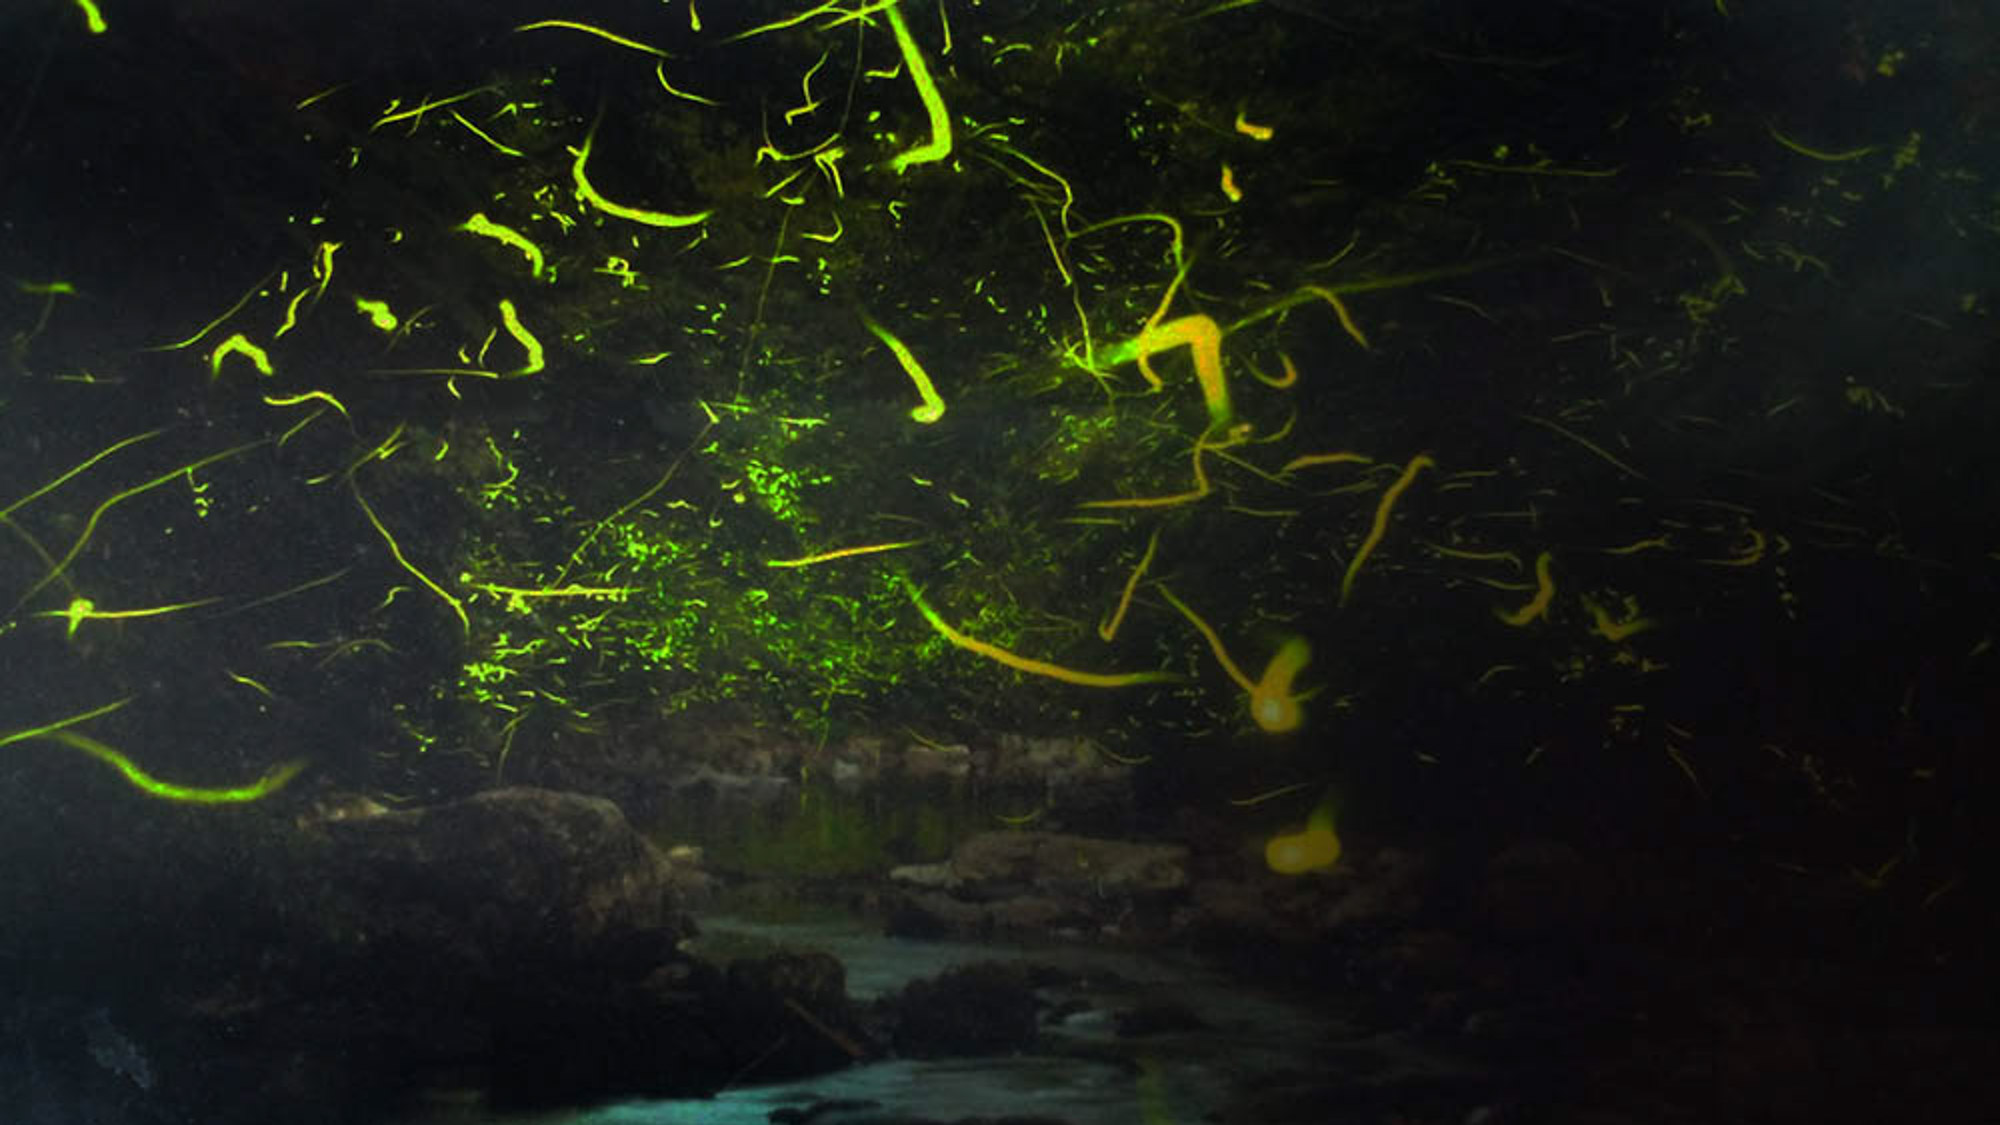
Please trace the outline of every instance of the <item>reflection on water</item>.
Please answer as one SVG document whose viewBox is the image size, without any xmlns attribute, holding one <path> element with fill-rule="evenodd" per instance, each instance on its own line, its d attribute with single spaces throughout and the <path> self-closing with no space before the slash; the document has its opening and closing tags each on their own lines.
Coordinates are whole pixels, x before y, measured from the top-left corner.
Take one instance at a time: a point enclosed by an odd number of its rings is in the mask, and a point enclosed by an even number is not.
<svg viewBox="0 0 2000 1125">
<path fill-rule="evenodd" d="M 1182 956 L 1095 948 L 916 941 L 881 936 L 854 919 L 768 924 L 733 917 L 703 922 L 703 951 L 715 957 L 737 948 L 810 947 L 834 954 L 847 966 L 849 993 L 864 1003 L 957 966 L 994 960 L 1046 965 L 1070 983 L 1041 991 L 1049 1012 L 1074 1013 L 1049 1021 L 1036 1051 L 1012 1056 L 875 1062 L 814 1079 L 733 1089 L 711 1099 L 628 1101 L 586 1109 L 504 1116 L 470 1108 L 427 1113 L 403 1125 L 766 1125 L 775 1113 L 838 1102 L 851 1108 L 823 1109 L 811 1118 L 820 1124 L 1035 1114 L 1081 1125 L 1151 1125 L 1202 1120 L 1265 1075 L 1322 1073 L 1335 1066 L 1370 1084 L 1459 1074 L 1453 1063 L 1423 1054 L 1398 1040 L 1367 1036 L 1327 996 L 1286 997 L 1249 989 Z M 1119 1036 L 1116 1014 L 1156 1005 L 1177 1005 L 1206 1025 L 1136 1038 Z"/>
</svg>

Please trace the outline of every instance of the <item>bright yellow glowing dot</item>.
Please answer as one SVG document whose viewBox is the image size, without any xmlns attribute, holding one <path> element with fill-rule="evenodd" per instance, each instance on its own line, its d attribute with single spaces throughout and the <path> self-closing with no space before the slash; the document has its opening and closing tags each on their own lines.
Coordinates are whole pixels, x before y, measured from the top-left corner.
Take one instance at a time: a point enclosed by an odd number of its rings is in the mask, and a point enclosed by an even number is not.
<svg viewBox="0 0 2000 1125">
<path fill-rule="evenodd" d="M 1278 733 L 1297 729 L 1302 721 L 1302 711 L 1297 698 L 1291 692 L 1293 680 L 1310 660 L 1310 647 L 1304 639 L 1293 636 L 1284 643 L 1270 661 L 1263 675 L 1250 691 L 1250 702 L 1253 719 L 1265 732 Z"/>
<path fill-rule="evenodd" d="M 1342 852 L 1341 843 L 1334 830 L 1333 795 L 1329 792 L 1312 811 L 1303 831 L 1273 836 L 1265 846 L 1266 865 L 1277 874 L 1296 875 L 1330 867 L 1337 862 Z"/>
<path fill-rule="evenodd" d="M 1296 875 L 1333 866 L 1339 859 L 1342 849 L 1339 839 L 1330 828 L 1317 829 L 1309 828 L 1301 832 L 1273 837 L 1266 845 L 1265 858 L 1269 869 L 1279 874 Z"/>
</svg>

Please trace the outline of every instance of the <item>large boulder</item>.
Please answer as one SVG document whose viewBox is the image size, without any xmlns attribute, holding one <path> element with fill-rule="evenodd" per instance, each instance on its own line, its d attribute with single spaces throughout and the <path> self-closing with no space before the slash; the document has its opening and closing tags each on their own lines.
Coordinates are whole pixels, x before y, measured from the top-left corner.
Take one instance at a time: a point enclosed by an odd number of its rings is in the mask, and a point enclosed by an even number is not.
<svg viewBox="0 0 2000 1125">
<path fill-rule="evenodd" d="M 28 1120 L 204 1121 L 210 1125 L 279 1121 L 300 1125 L 379 1119 L 401 1100 L 429 1091 L 476 1091 L 502 1102 L 712 1092 L 772 1048 L 761 1028 L 732 1039 L 723 1015 L 741 1007 L 726 975 L 683 950 L 694 929 L 679 908 L 689 873 L 636 832 L 614 803 L 578 794 L 514 788 L 399 812 L 359 797 L 198 810 L 132 803 L 121 820 L 107 821 L 101 801 L 0 807 L 20 816 L 0 834 L 23 844 L 0 859 L 0 884 L 21 909 L 0 920 L 0 997 L 11 1020 L 0 1040 L 0 1102 L 48 1105 Z M 794 1003 L 809 1010 L 830 1006 L 817 994 Z"/>
<path fill-rule="evenodd" d="M 1186 885 L 1188 850 L 1184 845 L 1135 842 L 1060 833 L 1000 831 L 977 834 L 960 843 L 950 862 L 960 887 L 976 898 L 1010 894 L 1024 887 L 1046 892 L 1104 894 L 1156 894 L 1180 889 Z"/>
<path fill-rule="evenodd" d="M 571 793 L 511 787 L 424 809 L 376 810 L 300 822 L 285 863 L 269 869 L 261 896 L 244 905 L 272 934 L 262 957 L 194 996 L 187 1005 L 196 1027 L 235 1065 L 299 1075 L 293 1090 L 274 1092 L 273 1113 L 325 1086 L 392 1089 L 461 1082 L 510 1099 L 529 1101 L 628 1090 L 691 1093 L 710 1091 L 733 1062 L 733 1049 L 708 1032 L 709 1015 L 723 1003 L 715 974 L 680 950 L 694 928 L 678 909 L 675 866 L 607 800 Z"/>
<path fill-rule="evenodd" d="M 689 927 L 677 908 L 674 867 L 662 852 L 635 831 L 613 802 L 579 794 L 509 787 L 435 807 L 339 819 L 307 828 L 320 838 L 309 850 L 312 879 L 295 887 L 296 899 L 285 912 L 300 923 L 299 942 L 323 963 L 398 961 L 427 966 L 440 988 L 446 980 L 476 987 L 517 975 L 524 965 L 592 965 L 605 972 L 645 972 L 673 958 Z"/>
<path fill-rule="evenodd" d="M 1162 915 L 1187 886 L 1189 851 L 1184 845 L 1139 842 L 1052 832 L 1004 831 L 977 834 L 961 842 L 946 863 L 905 866 L 890 873 L 902 891 L 888 902 L 891 930 L 906 936 L 985 936 L 994 934 L 1068 932 L 1106 937 L 1120 936 L 1136 920 Z"/>
</svg>

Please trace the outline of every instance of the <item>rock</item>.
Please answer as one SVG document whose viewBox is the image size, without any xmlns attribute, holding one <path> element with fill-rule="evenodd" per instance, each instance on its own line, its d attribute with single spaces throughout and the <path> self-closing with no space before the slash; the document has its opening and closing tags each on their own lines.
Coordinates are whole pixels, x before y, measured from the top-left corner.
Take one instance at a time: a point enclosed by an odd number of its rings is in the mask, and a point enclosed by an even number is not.
<svg viewBox="0 0 2000 1125">
<path fill-rule="evenodd" d="M 459 980 L 514 974 L 521 965 L 554 961 L 648 970 L 674 955 L 675 945 L 692 929 L 677 911 L 674 864 L 630 826 L 616 805 L 603 799 L 527 787 L 490 791 L 451 804 L 326 823 L 311 885 L 298 888 L 310 906 L 318 924 L 305 937 L 323 957 L 379 959 L 384 948 Z"/>
<path fill-rule="evenodd" d="M 1380 927 L 1405 924 L 1423 910 L 1427 872 L 1425 862 L 1416 853 L 1395 847 L 1385 847 L 1372 851 L 1358 851 L 1351 855 L 1349 864 L 1333 878 L 1325 880 L 1325 899 L 1312 919 L 1319 932 L 1328 933 L 1364 925 Z"/>
<path fill-rule="evenodd" d="M 973 755 L 968 746 L 913 743 L 903 746 L 899 767 L 906 778 L 919 781 L 934 780 L 959 781 L 969 777 L 973 771 Z"/>
<path fill-rule="evenodd" d="M 1277 876 L 1264 871 L 1253 877 L 1205 877 L 1194 884 L 1174 920 L 1175 927 L 1208 948 L 1224 949 L 1246 938 L 1260 944 L 1320 949 L 1330 940 L 1374 942 L 1379 935 L 1407 925 L 1423 911 L 1428 873 L 1416 854 L 1396 848 L 1352 849 L 1335 869 L 1305 877 Z"/>
<path fill-rule="evenodd" d="M 930 980 L 913 981 L 899 993 L 882 1001 L 896 1023 L 892 1041 L 897 1051 L 907 1057 L 928 1058 L 958 1055 L 998 1054 L 1022 1050 L 1032 1045 L 1038 1033 L 1038 1006 L 1029 969 L 1021 964 L 989 962 L 953 968 Z"/>
<path fill-rule="evenodd" d="M 712 1090 L 755 1052 L 714 1034 L 715 1014 L 733 1006 L 729 989 L 679 948 L 694 928 L 681 913 L 675 887 L 687 875 L 630 826 L 617 806 L 601 798 L 512 787 L 433 807 L 314 822 L 236 906 L 271 935 L 263 956 L 192 996 L 184 1008 L 192 1044 L 228 1041 L 231 1070 L 204 1075 L 212 1088 L 261 1088 L 270 1104 L 237 1109 L 276 1120 L 334 1090 L 423 1086 L 446 1076 L 466 1076 L 508 1103 L 620 1092 L 701 1093 Z M 282 1071 L 298 1059 L 340 1060 L 337 1067 L 282 1088 L 260 1080 L 258 1069 Z"/>
<path fill-rule="evenodd" d="M 947 890 L 955 888 L 959 881 L 950 864 L 941 862 L 898 866 L 890 871 L 888 877 L 891 882 L 919 888 Z"/>
<path fill-rule="evenodd" d="M 1058 833 L 1005 831 L 979 834 L 962 841 L 948 863 L 906 866 L 892 873 L 892 880 L 909 890 L 885 902 L 890 932 L 900 936 L 930 938 L 952 936 L 986 938 L 998 935 L 1067 933 L 1105 937 L 1121 936 L 1133 921 L 1156 914 L 1164 918 L 1166 904 L 1187 887 L 1189 850 L 1184 846 L 1133 842 Z"/>
<path fill-rule="evenodd" d="M 963 902 L 946 894 L 925 892 L 883 896 L 884 929 L 887 936 L 917 940 L 942 940 L 961 937 L 985 937 L 990 935 L 993 925 L 990 909 L 987 905 Z"/>
<path fill-rule="evenodd" d="M 716 880 L 704 867 L 704 848 L 684 844 L 671 847 L 665 853 L 669 874 L 668 883 L 677 901 L 692 907 L 702 907 L 714 898 L 717 888 Z"/>
<path fill-rule="evenodd" d="M 1045 892 L 1100 894 L 1158 894 L 1186 887 L 1189 852 L 1184 845 L 1141 843 L 1057 833 L 1001 831 L 974 835 L 960 843 L 949 864 L 963 892 L 974 898 L 1011 894 L 1026 887 Z"/>
<path fill-rule="evenodd" d="M 735 960 L 727 968 L 725 1031 L 730 1041 L 760 1050 L 753 1073 L 741 1076 L 763 1081 L 822 1072 L 850 1064 L 871 1054 L 845 989 L 845 966 L 831 954 L 817 951 L 783 951 L 759 957 Z"/>
<path fill-rule="evenodd" d="M 1003 733 L 974 749 L 974 774 L 985 792 L 994 796 L 1007 795 L 1020 804 L 1038 803 L 1048 810 L 1045 823 L 1087 824 L 1106 832 L 1115 832 L 1132 822 L 1134 806 L 1134 767 L 1106 753 L 1088 738 L 1040 737 Z"/>
</svg>

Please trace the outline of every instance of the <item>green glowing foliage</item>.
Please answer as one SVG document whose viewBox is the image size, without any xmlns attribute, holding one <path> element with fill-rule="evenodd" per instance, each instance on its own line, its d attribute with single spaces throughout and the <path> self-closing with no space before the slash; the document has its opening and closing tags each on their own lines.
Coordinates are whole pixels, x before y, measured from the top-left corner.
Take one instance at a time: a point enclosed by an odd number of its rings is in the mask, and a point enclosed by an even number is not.
<svg viewBox="0 0 2000 1125">
<path fill-rule="evenodd" d="M 744 101 L 676 98 L 657 46 L 572 20 L 522 24 L 522 43 L 568 40 L 601 59 L 647 58 L 638 100 L 579 85 L 569 72 L 496 72 L 479 84 L 351 105 L 332 93 L 314 112 L 359 114 L 350 172 L 446 163 L 483 193 L 449 219 L 369 210 L 386 192 L 306 220 L 328 233 L 170 349 L 204 346 L 219 394 L 240 391 L 219 373 L 240 360 L 266 376 L 313 375 L 236 401 L 286 413 L 273 429 L 283 457 L 312 463 L 310 486 L 347 483 L 352 504 L 311 518 L 354 531 L 382 586 L 371 611 L 412 631 L 444 625 L 449 636 L 396 636 L 391 652 L 428 652 L 445 665 L 437 692 L 469 706 L 490 733 L 597 727 L 607 706 L 650 715 L 712 706 L 812 733 L 892 716 L 931 719 L 946 698 L 958 719 L 1000 709 L 1023 724 L 1061 724 L 1073 714 L 1071 686 L 1162 683 L 1174 651 L 1156 645 L 1146 590 L 1129 591 L 1131 618 L 1115 652 L 1092 651 L 1091 609 L 1126 578 L 1118 535 L 1087 529 L 1065 487 L 1123 496 L 1183 487 L 1189 437 L 1155 404 L 1132 402 L 1131 363 L 1193 370 L 1212 417 L 1233 420 L 1220 365 L 1262 342 L 1231 324 L 1187 264 L 1180 219 L 1160 212 L 1109 220 L 1083 244 L 1070 216 L 1078 193 L 1037 122 L 967 132 L 964 184 L 931 189 L 893 174 L 956 158 L 953 121 L 903 9 L 891 3 L 854 20 L 830 7 L 821 14 L 879 45 L 852 58 L 812 15 L 743 33 L 744 48 L 804 60 L 786 82 L 787 108 L 760 121 Z M 852 316 L 863 297 L 895 325 L 921 325 L 972 425 L 951 434 L 943 398 L 910 346 L 863 314 L 917 392 L 907 417 L 869 401 Z M 878 126 L 916 91 L 931 135 L 914 147 Z M 904 567 L 925 582 L 949 620 L 912 601 L 898 578 Z M 80 596 L 46 615 L 77 625 L 109 615 Z M 420 747 L 449 743 L 411 708 L 398 718 Z M 1186 282 L 1185 310 L 1161 327 L 1145 320 Z M 640 205 L 638 199 L 703 199 L 685 215 Z M 1087 381 L 1065 357 L 1090 354 L 1093 337 L 1105 345 Z M 124 595 L 114 604 L 177 608 L 174 595 Z M 935 244 L 918 273 L 882 269 Z M 1051 265 L 1073 309 L 1048 307 Z M 1064 681 L 1021 694 L 1019 671 Z M 866 73 L 892 40 L 898 69 Z M 64 575 L 62 558 L 30 595 Z"/>
<path fill-rule="evenodd" d="M 1060 484 L 1076 480 L 1093 461 L 1113 454 L 1110 448 L 1119 424 L 1118 414 L 1109 408 L 1091 411 L 1061 411 L 1055 421 L 1053 431 L 1043 442 L 1027 447 L 1033 456 L 1024 459 L 1023 468 L 1045 484 Z"/>
<path fill-rule="evenodd" d="M 1751 489 L 1769 466 L 1721 463 L 1718 450 L 1788 448 L 1788 426 L 1910 428 L 1955 389 L 1776 369 L 1769 383 L 1728 380 L 1709 411 L 1671 405 L 1700 363 L 1751 341 L 1751 311 L 1814 305 L 1846 260 L 1835 241 L 1921 177 L 1962 237 L 1996 228 L 1987 179 L 1945 180 L 1937 134 L 1823 135 L 1799 122 L 1740 118 L 1696 88 L 1629 111 L 1617 128 L 1489 118 L 1422 152 L 1407 126 L 1463 107 L 1421 100 L 1422 80 L 1359 51 L 1327 66 L 1309 25 L 1252 2 L 1101 8 L 802 0 L 768 23 L 710 5 L 706 38 L 669 20 L 616 28 L 538 19 L 449 88 L 381 90 L 360 73 L 297 105 L 347 185 L 288 231 L 296 250 L 170 310 L 173 341 L 76 346 L 124 319 L 84 320 L 104 278 L 0 287 L 18 316 L 5 416 L 61 420 L 0 442 L 15 480 L 46 483 L 0 509 L 7 657 L 133 684 L 198 665 L 203 689 L 247 705 L 338 698 L 340 738 L 439 788 L 593 738 L 649 740 L 663 719 L 696 715 L 779 728 L 810 744 L 849 729 L 1113 731 L 1137 761 L 1158 741 L 1232 742 L 1227 783 L 1275 791 L 1336 762 L 1420 753 L 1490 765 L 1506 753 L 1346 735 L 1424 712 L 1432 695 L 1499 707 L 1582 682 L 1620 699 L 1616 733 L 1672 779 L 1710 768 L 1663 688 L 1710 643 L 1690 605 L 1768 603 L 1791 619 L 1821 537 L 1858 557 L 1889 538 L 1864 515 L 1888 496 L 1840 496 L 1803 517 Z M 770 860 L 798 871 L 812 853 L 871 863 L 884 849 L 855 810 L 824 808 L 770 829 Z M 256 800 L 288 776 L 215 791 L 159 781 L 110 748 L 62 725 L 14 734 L 76 750 L 166 800 Z M 1636 137 L 1699 139 L 1647 216 L 1605 223 L 1635 191 Z M 1458 79 L 1500 71 L 1561 101 L 1571 64 L 1494 47 Z M 1939 340 L 1991 318 L 1985 292 L 1965 287 L 1906 305 Z M 1273 840 L 1273 869 L 1318 870 L 1338 854 L 1330 818 Z M 343 577 L 295 618 L 250 611 L 331 571 Z M 1782 189 L 1795 172 L 1818 186 L 1780 213 L 1725 180 Z M 1363 169 L 1385 153 L 1417 175 L 1384 197 Z M 1563 758 L 1561 738 L 1511 728 L 1493 741 Z M 194 438 L 179 452 L 142 444 L 169 424 Z M 1672 497 L 1673 479 L 1718 481 L 1718 495 Z"/>
<path fill-rule="evenodd" d="M 743 462 L 743 480 L 764 509 L 773 517 L 801 532 L 808 530 L 817 522 L 800 502 L 804 490 L 828 486 L 835 480 L 831 473 L 821 470 L 797 470 L 751 457 Z"/>
<path fill-rule="evenodd" d="M 567 722 L 595 722 L 589 696 L 640 698 L 663 714 L 710 707 L 778 720 L 802 730 L 825 730 L 850 709 L 900 681 L 912 665 L 911 654 L 887 628 L 902 607 L 862 555 L 845 555 L 775 577 L 769 562 L 807 539 L 835 494 L 828 471 L 787 467 L 812 463 L 798 447 L 820 428 L 807 418 L 775 422 L 744 416 L 727 444 L 708 444 L 698 505 L 664 479 L 593 527 L 560 515 L 560 494 L 541 485 L 551 465 L 541 451 L 489 438 L 488 469 L 504 467 L 508 507 L 491 507 L 493 540 L 480 546 L 458 585 L 475 593 L 466 603 L 476 623 L 469 652 L 458 673 L 458 695 L 508 722 L 530 712 L 527 727 L 564 715 Z M 569 529 L 568 564 L 559 572 L 526 568 L 514 560 L 546 552 L 519 535 L 522 517 Z"/>
</svg>

